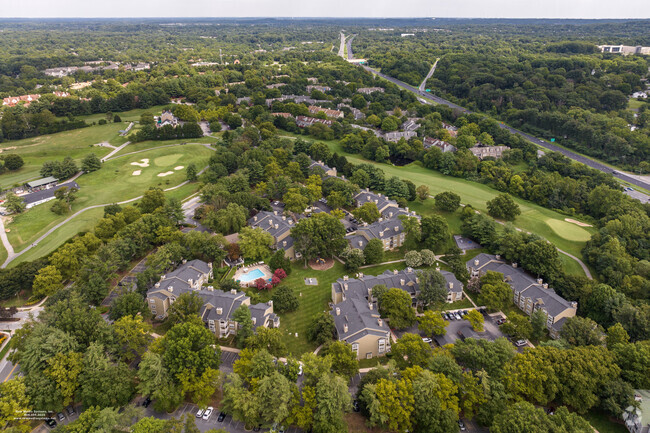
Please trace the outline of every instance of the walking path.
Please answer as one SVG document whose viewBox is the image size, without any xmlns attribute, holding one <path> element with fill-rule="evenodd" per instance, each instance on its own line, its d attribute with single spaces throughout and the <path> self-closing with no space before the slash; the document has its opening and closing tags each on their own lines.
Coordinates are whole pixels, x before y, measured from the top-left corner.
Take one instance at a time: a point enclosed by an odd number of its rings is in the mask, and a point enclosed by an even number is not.
<svg viewBox="0 0 650 433">
<path fill-rule="evenodd" d="M 14 260 L 32 248 L 59 228 L 74 218 L 86 211 L 92 209 L 104 207 L 112 203 L 93 205 L 79 210 L 49 230 L 37 239 L 30 245 L 19 252 L 15 252 L 6 235 L 4 225 L 4 221 L 0 217 L 0 238 L 7 252 L 8 256 L 7 258 L 0 268 L 5 268 Z M 189 183 L 187 180 L 177 185 L 164 189 L 165 192 L 177 189 Z M 127 204 L 136 201 L 142 198 L 142 195 L 140 196 L 116 203 L 120 205 Z M 108 158 L 113 154 L 128 144 L 127 142 L 105 157 L 104 159 Z M 203 145 L 210 149 L 214 149 L 210 145 L 199 143 L 192 143 Z M 70 180 L 73 180 L 83 173 L 81 171 Z M 208 167 L 206 167 L 197 174 L 199 175 L 205 172 Z M 178 144 L 174 145 L 167 145 L 162 147 L 174 146 L 178 146 L 182 144 Z M 125 156 L 123 154 L 117 157 Z"/>
<path fill-rule="evenodd" d="M 108 160 L 115 154 L 121 150 L 129 144 L 130 144 L 130 141 L 125 142 L 125 143 L 118 147 L 113 149 L 110 153 L 102 158 L 101 159 L 102 162 L 104 162 Z"/>
</svg>

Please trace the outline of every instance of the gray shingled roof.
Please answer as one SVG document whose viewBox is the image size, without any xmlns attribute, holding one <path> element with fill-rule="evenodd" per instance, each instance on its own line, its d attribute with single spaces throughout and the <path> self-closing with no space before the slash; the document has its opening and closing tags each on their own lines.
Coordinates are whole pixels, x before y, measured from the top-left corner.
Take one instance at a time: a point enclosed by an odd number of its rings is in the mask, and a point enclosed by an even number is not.
<svg viewBox="0 0 650 433">
<path fill-rule="evenodd" d="M 536 305 L 545 309 L 550 316 L 555 316 L 569 308 L 573 308 L 574 304 L 558 295 L 552 288 L 546 288 L 533 277 L 526 273 L 525 269 L 507 264 L 493 255 L 482 253 L 467 262 L 467 268 L 479 269 L 483 272 L 490 271 L 498 272 L 504 274 L 504 279 L 511 287 L 515 293 L 520 293 L 520 296 L 533 299 Z M 477 259 L 479 264 L 475 265 Z M 553 327 L 558 326 L 556 322 Z M 560 325 L 556 329 L 560 329 Z"/>
<path fill-rule="evenodd" d="M 403 232 L 403 228 L 401 220 L 396 217 L 388 219 L 382 219 L 367 226 L 361 226 L 357 228 L 356 233 L 366 233 L 370 239 L 376 238 L 379 239 L 387 239 L 399 235 Z"/>
<path fill-rule="evenodd" d="M 383 319 L 379 325 L 380 314 L 376 309 L 370 310 L 368 303 L 366 301 L 358 299 L 349 299 L 336 305 L 330 313 L 333 316 L 337 332 L 340 340 L 345 340 L 356 333 L 366 330 L 373 330 L 377 332 L 381 335 L 385 335 L 389 332 L 389 328 Z M 346 333 L 344 329 L 344 325 L 349 326 Z M 340 314 L 336 314 L 338 308 Z"/>
<path fill-rule="evenodd" d="M 292 219 L 277 215 L 273 212 L 265 211 L 261 211 L 247 222 L 252 227 L 258 227 L 269 233 L 276 239 L 291 229 L 295 225 Z"/>
<path fill-rule="evenodd" d="M 391 206 L 397 208 L 398 206 L 397 201 L 391 200 L 387 197 L 380 194 L 375 193 L 367 189 L 357 193 L 354 197 L 355 203 L 360 206 L 367 202 L 372 202 L 377 204 L 377 208 L 381 210 L 382 209 L 387 206 Z"/>
<path fill-rule="evenodd" d="M 202 290 L 198 292 L 199 296 L 203 299 L 204 303 L 199 313 L 202 319 L 206 321 L 209 320 L 230 320 L 234 312 L 245 300 L 249 299 L 244 292 L 238 292 L 234 293 L 230 292 L 226 292 L 219 290 Z M 218 308 L 222 309 L 221 315 L 216 312 Z"/>
</svg>

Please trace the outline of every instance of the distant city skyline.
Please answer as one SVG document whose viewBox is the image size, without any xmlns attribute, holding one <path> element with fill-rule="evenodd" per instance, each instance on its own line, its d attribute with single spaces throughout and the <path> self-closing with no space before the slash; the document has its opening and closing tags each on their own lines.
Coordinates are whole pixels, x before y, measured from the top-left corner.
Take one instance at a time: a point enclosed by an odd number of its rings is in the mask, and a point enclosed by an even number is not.
<svg viewBox="0 0 650 433">
<path fill-rule="evenodd" d="M 604 0 L 546 0 L 531 2 L 523 0 L 400 0 L 335 0 L 326 2 L 287 0 L 185 0 L 181 2 L 172 0 L 114 0 L 107 3 L 89 0 L 65 0 L 61 1 L 43 0 L 0 0 L 0 18 L 38 18 L 143 17 L 177 18 L 192 17 L 268 17 L 393 18 L 455 17 L 460 18 L 567 18 L 590 19 L 650 19 L 650 0 L 622 0 L 615 3 Z"/>
</svg>

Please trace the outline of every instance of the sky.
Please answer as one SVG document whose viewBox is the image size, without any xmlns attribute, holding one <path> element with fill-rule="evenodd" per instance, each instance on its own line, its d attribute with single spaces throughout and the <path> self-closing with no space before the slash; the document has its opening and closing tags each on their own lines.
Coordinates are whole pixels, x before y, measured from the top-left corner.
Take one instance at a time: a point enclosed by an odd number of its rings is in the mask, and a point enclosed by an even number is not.
<svg viewBox="0 0 650 433">
<path fill-rule="evenodd" d="M 419 17 L 518 18 L 650 18 L 650 0 L 426 0 L 0 0 L 0 17 L 54 18 L 59 17 Z"/>
</svg>

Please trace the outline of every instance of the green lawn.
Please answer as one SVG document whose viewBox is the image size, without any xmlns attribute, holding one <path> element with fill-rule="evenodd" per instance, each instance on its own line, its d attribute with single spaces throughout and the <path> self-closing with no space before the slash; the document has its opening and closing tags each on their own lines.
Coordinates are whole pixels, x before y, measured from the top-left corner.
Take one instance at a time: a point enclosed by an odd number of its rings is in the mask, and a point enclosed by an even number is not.
<svg viewBox="0 0 650 433">
<path fill-rule="evenodd" d="M 602 413 L 594 411 L 590 411 L 590 412 L 582 416 L 600 433 L 627 433 L 628 431 L 623 425 L 610 421 L 609 417 Z"/>
<path fill-rule="evenodd" d="M 196 138 L 184 140 L 153 141 L 144 141 L 130 144 L 115 154 L 115 156 L 123 155 L 129 153 L 158 147 L 178 144 L 182 142 L 195 143 L 203 143 L 207 144 L 214 143 L 216 140 L 212 137 L 202 137 L 200 138 Z"/>
<path fill-rule="evenodd" d="M 66 241 L 80 232 L 91 230 L 103 215 L 103 208 L 89 209 L 73 219 L 61 227 L 33 248 L 10 263 L 8 267 L 14 266 L 20 263 L 36 259 L 53 251 Z M 200 184 L 196 183 L 191 183 L 164 193 L 169 198 L 175 198 L 181 200 L 195 193 L 199 188 Z M 3 248 L 4 254 L 3 263 L 6 258 L 6 252 Z M 27 246 L 23 244 L 23 248 Z M 46 231 L 42 230 L 39 233 Z"/>
<path fill-rule="evenodd" d="M 423 167 L 419 161 L 400 167 L 366 160 L 360 156 L 347 153 L 341 147 L 339 142 L 335 140 L 325 141 L 320 140 L 329 146 L 332 151 L 347 157 L 348 161 L 355 164 L 368 163 L 380 166 L 388 177 L 396 176 L 413 182 L 417 185 L 425 185 L 429 187 L 431 196 L 446 191 L 453 191 L 460 195 L 463 203 L 471 205 L 482 212 L 488 213 L 486 203 L 500 193 L 484 184 L 444 175 L 439 172 Z M 567 216 L 519 198 L 513 197 L 521 209 L 521 215 L 517 217 L 513 224 L 519 228 L 539 235 L 545 238 L 561 249 L 581 258 L 581 251 L 585 244 L 585 241 L 576 241 L 575 238 L 586 239 L 597 230 L 591 227 L 581 227 L 563 221 Z M 567 233 L 571 233 L 572 239 L 566 239 Z M 309 137 L 302 136 L 303 139 L 315 141 Z M 282 131 L 283 136 L 292 136 Z"/>
<path fill-rule="evenodd" d="M 113 149 L 105 147 L 92 146 L 95 144 L 119 138 L 118 131 L 124 127 L 122 124 L 108 124 L 94 126 L 21 140 L 3 142 L 2 154 L 18 154 L 24 159 L 25 165 L 17 171 L 8 171 L 0 175 L 0 187 L 5 188 L 18 184 L 22 184 L 30 180 L 41 178 L 40 170 L 44 161 L 61 160 L 67 156 L 73 157 L 79 165 L 82 158 L 90 153 L 94 153 L 100 157 L 108 154 Z"/>
<path fill-rule="evenodd" d="M 175 167 L 186 166 L 193 162 L 199 167 L 204 167 L 213 151 L 200 145 L 187 145 L 182 148 L 174 147 L 153 150 L 112 160 L 104 164 L 100 170 L 81 176 L 77 181 L 80 186 L 77 199 L 73 204 L 73 212 L 92 205 L 118 202 L 139 196 L 152 186 L 164 189 L 177 185 L 184 181 L 186 174 L 184 169 L 174 170 Z M 11 230 L 8 237 L 17 252 L 23 249 L 49 229 L 69 216 L 59 216 L 49 211 L 51 204 L 46 203 L 35 207 L 20 215 L 15 216 L 13 221 L 7 227 Z M 52 248 L 47 247 L 35 249 L 37 253 L 30 252 L 25 255 L 35 254 L 42 255 L 45 251 L 52 250 L 63 241 L 84 228 L 92 227 L 97 218 L 91 210 L 85 212 L 52 234 L 55 239 L 42 241 L 52 243 Z M 170 192 L 170 197 L 183 198 L 198 190 L 197 184 L 190 184 Z M 133 161 L 141 163 L 144 158 L 150 159 L 148 168 L 132 165 Z M 174 173 L 160 178 L 158 174 L 170 171 Z M 137 176 L 132 175 L 135 170 L 141 170 L 141 174 Z"/>
<path fill-rule="evenodd" d="M 165 107 L 168 107 L 168 105 L 161 105 L 143 109 L 136 109 L 124 112 L 115 112 L 121 119 L 123 121 L 139 121 L 140 117 L 144 112 L 148 112 L 154 115 L 159 115 Z M 97 122 L 101 119 L 106 119 L 106 113 L 98 113 L 85 116 L 80 116 L 77 118 L 85 120 L 88 123 Z"/>
<path fill-rule="evenodd" d="M 306 352 L 313 351 L 317 345 L 307 340 L 307 330 L 314 317 L 324 311 L 328 311 L 328 304 L 331 300 L 331 284 L 340 278 L 349 273 L 337 260 L 331 269 L 323 271 L 316 271 L 309 268 L 305 269 L 302 261 L 296 261 L 292 266 L 292 272 L 282 283 L 292 288 L 299 297 L 300 306 L 295 312 L 280 314 L 281 320 L 280 330 L 287 335 L 285 341 L 290 354 L 298 356 Z M 361 271 L 367 275 L 378 275 L 387 270 L 396 269 L 400 270 L 405 268 L 404 262 L 394 264 L 382 265 L 364 269 Z M 307 286 L 304 282 L 304 278 L 317 278 L 318 286 Z M 272 293 L 261 293 L 261 301 L 267 301 Z M 298 337 L 294 336 L 297 332 Z"/>
</svg>

